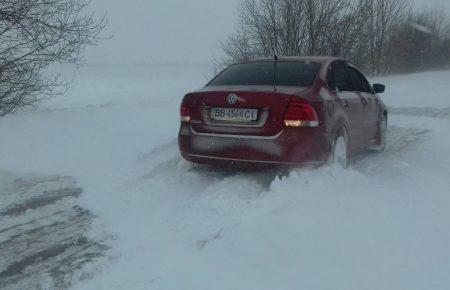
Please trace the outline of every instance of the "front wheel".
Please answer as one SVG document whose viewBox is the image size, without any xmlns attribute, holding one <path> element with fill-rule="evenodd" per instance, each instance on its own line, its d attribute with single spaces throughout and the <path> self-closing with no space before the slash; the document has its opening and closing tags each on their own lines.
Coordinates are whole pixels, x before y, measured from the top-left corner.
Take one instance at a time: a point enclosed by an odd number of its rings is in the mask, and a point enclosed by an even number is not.
<svg viewBox="0 0 450 290">
<path fill-rule="evenodd" d="M 370 148 L 373 150 L 378 152 L 382 152 L 385 150 L 387 141 L 386 135 L 387 135 L 388 122 L 387 121 L 387 116 L 383 115 L 383 116 L 380 122 L 377 134 L 376 145 Z"/>
<path fill-rule="evenodd" d="M 347 138 L 344 132 L 341 132 L 337 137 L 333 143 L 332 150 L 331 149 L 330 159 L 329 163 L 332 165 L 335 164 L 340 166 L 344 168 L 344 169 L 347 168 L 348 164 Z"/>
</svg>

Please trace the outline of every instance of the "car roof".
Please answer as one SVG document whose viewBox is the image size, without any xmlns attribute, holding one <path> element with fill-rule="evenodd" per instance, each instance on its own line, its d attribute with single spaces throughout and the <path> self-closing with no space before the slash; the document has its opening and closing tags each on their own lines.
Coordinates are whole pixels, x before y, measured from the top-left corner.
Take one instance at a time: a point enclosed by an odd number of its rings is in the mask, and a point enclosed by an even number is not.
<svg viewBox="0 0 450 290">
<path fill-rule="evenodd" d="M 341 60 L 343 59 L 337 57 L 321 56 L 280 56 L 279 58 L 278 56 L 278 61 L 297 61 L 308 62 L 321 63 L 321 64 L 325 63 L 329 63 L 336 60 Z M 272 57 L 266 57 L 262 58 L 258 58 L 247 61 L 248 62 L 272 61 L 276 60 Z M 242 62 L 245 63 L 247 62 Z"/>
</svg>

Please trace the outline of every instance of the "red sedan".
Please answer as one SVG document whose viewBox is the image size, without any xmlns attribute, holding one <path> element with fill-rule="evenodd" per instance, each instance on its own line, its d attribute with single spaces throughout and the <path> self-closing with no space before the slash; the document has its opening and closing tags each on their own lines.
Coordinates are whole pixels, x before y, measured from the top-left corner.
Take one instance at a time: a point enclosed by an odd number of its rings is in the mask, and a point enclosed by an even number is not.
<svg viewBox="0 0 450 290">
<path fill-rule="evenodd" d="M 360 71 L 352 64 L 342 59 L 325 57 L 284 57 L 275 59 L 260 59 L 233 65 L 224 70 L 203 88 L 185 96 L 181 105 L 181 127 L 179 133 L 179 145 L 182 156 L 188 161 L 216 165 L 276 165 L 285 166 L 313 164 L 321 164 L 334 161 L 346 167 L 348 158 L 367 148 L 383 151 L 386 143 L 387 109 L 377 94 L 384 92 L 386 86 L 378 84 L 371 85 Z"/>
</svg>

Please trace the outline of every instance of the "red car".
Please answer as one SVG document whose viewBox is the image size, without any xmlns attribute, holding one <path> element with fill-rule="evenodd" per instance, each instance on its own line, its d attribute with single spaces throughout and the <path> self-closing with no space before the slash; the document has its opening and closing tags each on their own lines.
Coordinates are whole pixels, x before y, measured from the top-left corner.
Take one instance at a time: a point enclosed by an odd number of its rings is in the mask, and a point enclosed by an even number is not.
<svg viewBox="0 0 450 290">
<path fill-rule="evenodd" d="M 185 96 L 181 105 L 181 127 L 179 133 L 179 147 L 182 155 L 187 161 L 217 165 L 250 165 L 291 166 L 311 164 L 321 164 L 334 161 L 346 167 L 348 158 L 367 148 L 383 151 L 386 143 L 387 117 L 387 110 L 378 94 L 385 92 L 385 86 L 380 84 L 371 85 L 360 71 L 352 64 L 342 59 L 327 57 L 284 57 L 272 59 L 259 59 L 233 65 L 224 70 L 203 88 Z"/>
</svg>

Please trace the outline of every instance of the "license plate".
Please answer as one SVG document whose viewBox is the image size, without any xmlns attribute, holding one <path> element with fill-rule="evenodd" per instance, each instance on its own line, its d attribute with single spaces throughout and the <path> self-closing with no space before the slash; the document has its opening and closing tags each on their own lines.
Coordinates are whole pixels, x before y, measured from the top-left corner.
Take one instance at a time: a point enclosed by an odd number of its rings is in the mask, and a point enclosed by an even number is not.
<svg viewBox="0 0 450 290">
<path fill-rule="evenodd" d="M 258 117 L 258 110 L 256 109 L 244 109 L 222 108 L 211 108 L 210 114 L 210 118 L 213 120 L 220 121 L 224 121 L 245 122 L 249 122 L 256 121 Z"/>
</svg>

